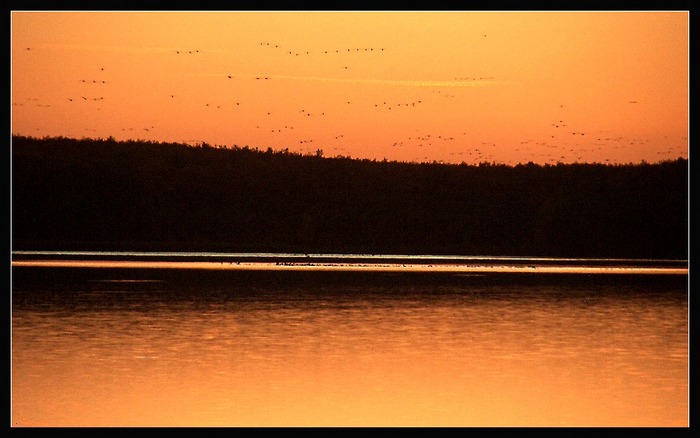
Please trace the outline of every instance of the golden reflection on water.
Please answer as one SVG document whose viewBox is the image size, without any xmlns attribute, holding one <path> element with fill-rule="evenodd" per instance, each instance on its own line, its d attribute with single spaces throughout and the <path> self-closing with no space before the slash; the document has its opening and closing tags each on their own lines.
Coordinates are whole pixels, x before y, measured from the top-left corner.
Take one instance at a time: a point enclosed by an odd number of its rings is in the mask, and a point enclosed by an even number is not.
<svg viewBox="0 0 700 438">
<path fill-rule="evenodd" d="M 221 270 L 270 270 L 345 271 L 416 272 L 422 271 L 435 272 L 485 272 L 500 273 L 517 272 L 536 273 L 607 274 L 669 274 L 688 275 L 688 268 L 641 266 L 583 266 L 531 265 L 515 264 L 511 265 L 495 264 L 456 264 L 383 263 L 296 262 L 292 263 L 248 262 L 174 261 L 92 260 L 13 260 L 11 265 L 21 267 L 103 268 L 144 269 Z"/>
<path fill-rule="evenodd" d="M 78 301 L 41 310 L 18 309 L 13 312 L 12 419 L 13 426 L 321 426 L 688 426 L 687 301 L 655 296 L 601 295 L 578 290 L 564 294 L 543 290 L 539 294 L 512 289 L 451 290 L 445 293 L 365 295 L 342 290 L 328 294 L 311 291 L 296 299 L 293 293 L 262 299 L 227 295 L 219 299 L 142 300 L 123 291 L 96 291 L 103 303 L 100 307 Z"/>
</svg>

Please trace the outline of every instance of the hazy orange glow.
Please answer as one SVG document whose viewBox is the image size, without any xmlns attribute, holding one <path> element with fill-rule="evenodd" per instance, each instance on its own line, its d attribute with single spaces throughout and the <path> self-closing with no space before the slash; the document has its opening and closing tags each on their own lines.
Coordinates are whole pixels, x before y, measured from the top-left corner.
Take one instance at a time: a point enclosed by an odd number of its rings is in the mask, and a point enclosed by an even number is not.
<svg viewBox="0 0 700 438">
<path fill-rule="evenodd" d="M 12 133 L 37 137 L 52 136 L 131 139 L 246 146 L 309 153 L 322 149 L 326 157 L 339 155 L 382 160 L 521 163 L 592 162 L 608 163 L 651 162 L 688 156 L 688 12 L 163 12 L 12 12 Z"/>
</svg>

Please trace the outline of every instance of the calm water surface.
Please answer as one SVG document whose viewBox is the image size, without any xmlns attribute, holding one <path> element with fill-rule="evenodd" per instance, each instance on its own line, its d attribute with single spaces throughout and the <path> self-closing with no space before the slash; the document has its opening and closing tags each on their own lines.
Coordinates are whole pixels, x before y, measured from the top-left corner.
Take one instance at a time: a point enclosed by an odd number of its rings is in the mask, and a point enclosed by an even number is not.
<svg viewBox="0 0 700 438">
<path fill-rule="evenodd" d="M 378 426 L 688 426 L 688 301 L 686 276 L 516 275 L 477 275 L 446 273 L 278 272 L 181 270 L 14 268 L 13 273 L 12 310 L 12 425 L 17 426 Z"/>
</svg>

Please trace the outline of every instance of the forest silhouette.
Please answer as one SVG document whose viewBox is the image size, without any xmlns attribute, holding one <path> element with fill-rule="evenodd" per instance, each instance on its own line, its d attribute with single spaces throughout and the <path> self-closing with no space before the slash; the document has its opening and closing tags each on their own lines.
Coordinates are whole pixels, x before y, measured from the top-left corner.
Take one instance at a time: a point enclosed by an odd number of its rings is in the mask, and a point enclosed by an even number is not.
<svg viewBox="0 0 700 438">
<path fill-rule="evenodd" d="M 236 146 L 230 147 L 106 139 L 39 138 L 12 136 L 11 203 L 12 250 L 176 251 L 455 255 L 688 259 L 688 160 L 682 158 L 651 164 L 521 164 L 513 166 L 489 163 L 479 165 L 385 161 L 323 156 L 322 149 L 311 155 Z"/>
</svg>

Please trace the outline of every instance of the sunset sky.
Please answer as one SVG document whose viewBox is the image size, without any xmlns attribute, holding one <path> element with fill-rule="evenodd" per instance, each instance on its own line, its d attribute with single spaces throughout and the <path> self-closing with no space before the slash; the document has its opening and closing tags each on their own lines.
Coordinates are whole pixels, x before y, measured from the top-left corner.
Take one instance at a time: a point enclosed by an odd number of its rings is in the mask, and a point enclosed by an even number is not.
<svg viewBox="0 0 700 438">
<path fill-rule="evenodd" d="M 486 161 L 505 164 L 575 162 L 621 163 L 654 162 L 688 156 L 689 18 L 688 11 L 632 12 L 404 12 L 398 11 L 376 12 L 233 12 L 53 12 L 11 12 L 12 134 L 40 137 L 53 136 L 152 140 L 194 144 L 233 145 L 306 153 L 322 150 L 325 156 L 473 164 Z"/>
</svg>

